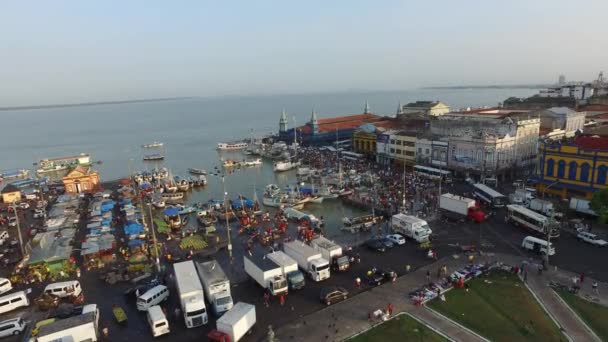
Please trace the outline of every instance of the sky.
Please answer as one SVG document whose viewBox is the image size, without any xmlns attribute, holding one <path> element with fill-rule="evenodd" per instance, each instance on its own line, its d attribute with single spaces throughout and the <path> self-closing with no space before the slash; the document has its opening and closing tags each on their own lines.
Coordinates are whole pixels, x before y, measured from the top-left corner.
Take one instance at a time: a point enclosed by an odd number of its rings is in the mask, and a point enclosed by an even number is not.
<svg viewBox="0 0 608 342">
<path fill-rule="evenodd" d="M 245 95 L 346 91 L 351 90 L 400 90 L 427 86 L 541 83 L 556 82 L 559 74 L 565 74 L 568 80 L 593 80 L 601 70 L 608 70 L 607 20 L 608 0 L 519 0 L 499 1 L 475 0 L 395 1 L 389 0 L 225 1 L 142 1 L 18 1 L 0 0 L 0 107 L 163 97 Z"/>
</svg>

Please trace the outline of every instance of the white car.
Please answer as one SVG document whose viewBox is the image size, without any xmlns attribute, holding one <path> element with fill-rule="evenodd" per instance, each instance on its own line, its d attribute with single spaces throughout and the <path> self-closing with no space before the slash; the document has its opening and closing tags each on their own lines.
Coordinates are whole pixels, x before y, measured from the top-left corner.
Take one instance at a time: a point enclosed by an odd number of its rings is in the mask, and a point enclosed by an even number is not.
<svg viewBox="0 0 608 342">
<path fill-rule="evenodd" d="M 44 218 L 46 215 L 45 211 L 41 209 L 36 209 L 33 216 L 35 218 Z"/>
<path fill-rule="evenodd" d="M 582 241 L 598 246 L 603 247 L 607 245 L 608 245 L 608 242 L 604 240 L 599 238 L 597 235 L 587 232 L 580 232 L 577 234 L 577 238 Z"/>
<path fill-rule="evenodd" d="M 404 237 L 398 234 L 391 234 L 386 236 L 386 238 L 392 242 L 397 245 L 401 245 L 405 244 L 406 241 Z"/>
<path fill-rule="evenodd" d="M 15 227 L 17 224 L 17 218 L 13 216 L 9 217 L 8 225 L 11 227 Z"/>
<path fill-rule="evenodd" d="M 15 318 L 0 322 L 0 338 L 11 336 L 16 336 L 20 334 L 25 329 L 26 325 L 22 318 Z"/>
<path fill-rule="evenodd" d="M 19 208 L 24 209 L 29 209 L 30 205 L 27 202 L 23 202 L 19 204 Z"/>
</svg>

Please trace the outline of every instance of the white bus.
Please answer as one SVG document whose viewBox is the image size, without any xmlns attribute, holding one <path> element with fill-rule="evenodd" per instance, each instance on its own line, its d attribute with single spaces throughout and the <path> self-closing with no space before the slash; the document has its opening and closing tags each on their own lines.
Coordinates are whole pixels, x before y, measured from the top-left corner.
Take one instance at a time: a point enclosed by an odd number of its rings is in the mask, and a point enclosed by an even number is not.
<svg viewBox="0 0 608 342">
<path fill-rule="evenodd" d="M 440 179 L 447 183 L 451 183 L 452 179 L 451 172 L 447 170 L 442 170 L 426 166 L 416 165 L 414 168 L 414 173 L 418 176 L 433 179 Z"/>
<path fill-rule="evenodd" d="M 355 153 L 357 152 L 342 151 L 341 153 L 341 157 L 345 159 L 357 161 L 357 160 L 361 160 L 365 157 L 363 154 Z"/>
<path fill-rule="evenodd" d="M 494 207 L 503 207 L 507 202 L 507 198 L 503 195 L 499 193 L 491 188 L 483 184 L 478 183 L 474 185 L 474 195 L 479 199 Z"/>
<path fill-rule="evenodd" d="M 543 215 L 528 209 L 520 205 L 512 204 L 507 206 L 507 213 L 505 219 L 507 222 L 511 222 L 526 229 L 536 235 L 545 238 L 550 228 L 550 237 L 555 238 L 559 237 L 560 233 L 557 226 L 552 226 L 550 219 Z"/>
</svg>

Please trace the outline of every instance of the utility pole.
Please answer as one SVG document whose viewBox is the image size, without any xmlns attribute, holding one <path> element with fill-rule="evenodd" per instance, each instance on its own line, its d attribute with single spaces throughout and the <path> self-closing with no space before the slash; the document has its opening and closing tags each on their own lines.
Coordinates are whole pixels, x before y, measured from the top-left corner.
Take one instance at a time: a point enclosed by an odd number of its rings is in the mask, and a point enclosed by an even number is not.
<svg viewBox="0 0 608 342">
<path fill-rule="evenodd" d="M 549 223 L 545 230 L 546 232 L 547 249 L 545 254 L 544 255 L 544 261 L 545 263 L 544 268 L 547 269 L 549 268 L 549 252 L 551 245 L 551 234 L 553 231 L 555 224 L 554 217 L 554 213 L 552 212 L 550 217 L 549 218 Z M 545 198 L 546 190 L 559 183 L 559 181 L 555 181 L 548 186 L 544 188 L 544 190 L 542 194 L 542 198 L 544 202 Z"/>
<path fill-rule="evenodd" d="M 14 212 L 16 220 L 16 224 L 19 242 L 20 244 L 20 250 L 23 258 L 24 257 L 25 259 L 25 252 L 23 242 L 22 234 L 20 225 L 19 216 L 17 209 L 17 206 L 13 204 L 13 206 L 11 206 Z"/>
<path fill-rule="evenodd" d="M 233 261 L 232 248 L 231 240 L 231 236 L 228 213 L 228 203 L 226 187 L 225 182 L 225 175 L 222 175 L 222 180 L 224 195 L 225 217 L 226 223 L 227 235 L 228 247 L 227 245 L 229 255 L 230 263 L 234 262 Z"/>
<path fill-rule="evenodd" d="M 153 218 L 152 213 L 152 204 L 153 203 L 149 202 L 145 204 L 148 206 L 150 222 L 150 226 L 152 233 L 153 241 L 155 252 L 156 258 L 155 262 L 156 264 L 157 272 L 161 272 L 160 260 L 160 256 L 158 248 L 157 240 L 155 230 Z"/>
</svg>

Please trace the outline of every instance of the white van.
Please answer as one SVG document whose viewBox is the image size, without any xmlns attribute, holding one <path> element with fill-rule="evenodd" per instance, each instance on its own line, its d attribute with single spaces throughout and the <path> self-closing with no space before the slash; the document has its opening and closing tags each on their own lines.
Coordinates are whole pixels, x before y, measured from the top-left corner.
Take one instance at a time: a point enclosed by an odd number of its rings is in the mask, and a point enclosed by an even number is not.
<svg viewBox="0 0 608 342">
<path fill-rule="evenodd" d="M 73 296 L 77 297 L 82 293 L 82 289 L 80 283 L 76 280 L 72 280 L 74 281 L 69 281 L 54 283 L 47 285 L 44 290 L 44 293 L 48 294 L 62 298 Z"/>
<path fill-rule="evenodd" d="M 150 307 L 158 304 L 167 299 L 169 295 L 169 291 L 167 287 L 163 285 L 157 285 L 138 297 L 136 304 L 138 310 L 143 311 L 147 311 Z"/>
<path fill-rule="evenodd" d="M 552 243 L 549 244 L 549 248 L 547 249 L 548 244 L 546 240 L 543 240 L 532 236 L 528 236 L 523 239 L 522 244 L 522 248 L 535 252 L 539 254 L 547 254 L 551 256 L 555 254 L 555 249 Z"/>
<path fill-rule="evenodd" d="M 8 239 L 9 241 L 9 235 L 7 231 L 3 230 L 4 231 L 0 231 L 0 246 L 4 244 Z"/>
<path fill-rule="evenodd" d="M 20 334 L 25 329 L 26 325 L 22 318 L 14 318 L 0 322 L 0 338 L 11 336 L 16 336 Z"/>
<path fill-rule="evenodd" d="M 29 306 L 30 302 L 25 291 L 17 291 L 19 292 L 14 292 L 4 296 L 0 297 L 0 314 L 8 312 L 24 306 Z"/>
<path fill-rule="evenodd" d="M 12 290 L 12 285 L 9 279 L 4 278 L 0 278 L 0 294 L 2 294 Z"/>
<path fill-rule="evenodd" d="M 166 334 L 170 333 L 169 324 L 160 306 L 154 305 L 149 308 L 147 312 L 147 320 L 150 326 L 152 334 L 155 337 Z"/>
</svg>

